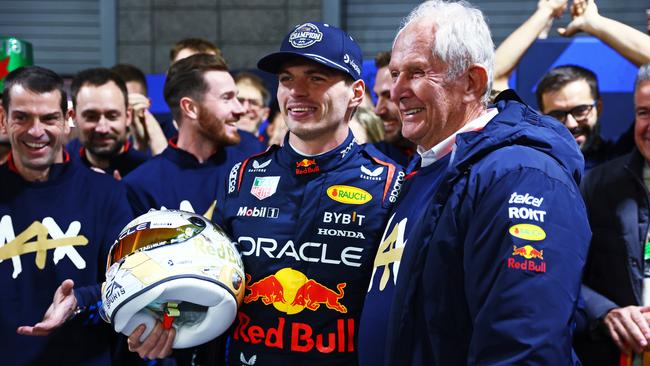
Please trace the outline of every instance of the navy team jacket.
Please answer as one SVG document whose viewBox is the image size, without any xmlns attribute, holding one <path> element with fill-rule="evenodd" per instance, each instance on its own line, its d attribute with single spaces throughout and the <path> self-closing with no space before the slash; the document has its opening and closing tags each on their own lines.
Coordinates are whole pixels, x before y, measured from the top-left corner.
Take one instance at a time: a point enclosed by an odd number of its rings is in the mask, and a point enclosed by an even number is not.
<svg viewBox="0 0 650 366">
<path fill-rule="evenodd" d="M 170 140 L 169 146 L 160 154 L 149 160 L 133 171 L 123 180 L 127 187 L 129 200 L 136 216 L 147 212 L 153 208 L 181 209 L 203 215 L 211 219 L 216 203 L 222 201 L 225 192 L 224 183 L 232 165 L 248 157 L 235 149 L 221 149 L 202 164 L 193 155 L 179 148 Z"/>
<path fill-rule="evenodd" d="M 584 205 L 578 187 L 584 164 L 579 149 L 566 128 L 553 119 L 541 115 L 510 94 L 501 94 L 497 106 L 499 113 L 480 131 L 461 134 L 456 139 L 456 150 L 438 191 L 430 200 L 423 216 L 410 236 L 401 260 L 387 333 L 386 365 L 578 365 L 571 343 L 581 279 L 591 235 Z"/>
<path fill-rule="evenodd" d="M 396 200 L 404 175 L 402 169 L 369 145 L 358 146 L 350 132 L 345 142 L 330 152 L 316 156 L 303 156 L 294 151 L 285 137 L 284 147 L 275 146 L 263 153 L 234 166 L 229 175 L 225 214 L 226 229 L 237 243 L 244 262 L 247 279 L 245 296 L 232 333 L 228 355 L 230 365 L 254 364 L 269 365 L 311 364 L 316 365 L 352 365 L 357 363 L 356 349 L 359 317 L 368 284 L 374 258 L 389 209 Z"/>
<path fill-rule="evenodd" d="M 99 298 L 99 289 L 95 284 L 104 280 L 107 254 L 122 228 L 130 221 L 132 214 L 127 202 L 125 188 L 111 176 L 94 172 L 77 162 L 54 164 L 50 169 L 49 180 L 45 182 L 27 182 L 17 174 L 11 160 L 0 168 L 0 304 L 1 364 L 9 365 L 110 365 L 109 335 L 113 332 L 109 325 L 97 318 L 95 301 Z M 47 337 L 34 337 L 17 335 L 16 328 L 21 325 L 33 325 L 39 322 L 50 305 L 55 291 L 62 281 L 69 278 L 75 281 L 75 292 L 80 306 L 93 310 L 70 321 Z"/>
</svg>

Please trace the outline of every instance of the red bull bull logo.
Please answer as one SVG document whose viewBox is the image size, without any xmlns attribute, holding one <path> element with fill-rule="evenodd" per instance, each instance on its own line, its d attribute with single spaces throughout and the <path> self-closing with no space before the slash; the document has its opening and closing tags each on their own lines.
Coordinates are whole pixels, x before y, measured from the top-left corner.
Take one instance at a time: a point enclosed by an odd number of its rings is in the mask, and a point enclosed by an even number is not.
<svg viewBox="0 0 650 366">
<path fill-rule="evenodd" d="M 294 321 L 290 318 L 279 316 L 276 324 L 270 324 L 268 317 L 260 318 L 258 322 L 266 324 L 251 324 L 255 321 L 244 312 L 240 311 L 233 336 L 234 340 L 255 344 L 263 343 L 267 347 L 277 348 L 297 352 L 310 352 L 315 351 L 321 353 L 344 352 L 354 352 L 355 319 L 351 318 L 328 319 L 324 321 L 322 317 L 316 318 L 319 323 L 314 325 L 307 323 Z M 335 290 L 313 279 L 307 278 L 302 272 L 289 268 L 284 268 L 251 284 L 251 275 L 246 275 L 247 282 L 246 287 L 247 292 L 244 298 L 244 303 L 251 303 L 259 300 L 265 305 L 273 305 L 278 311 L 291 315 L 299 313 L 305 310 L 317 311 L 322 308 L 343 314 L 348 312 L 347 307 L 340 302 L 344 299 L 346 283 L 338 283 Z"/>
<path fill-rule="evenodd" d="M 296 162 L 296 174 L 298 175 L 316 173 L 320 171 L 320 167 L 317 164 L 315 159 L 306 159 L 306 158 Z"/>
<path fill-rule="evenodd" d="M 323 305 L 327 308 L 342 313 L 347 313 L 347 308 L 340 301 L 344 298 L 346 283 L 338 283 L 335 290 L 331 289 L 313 279 L 308 279 L 302 272 L 289 268 L 283 268 L 275 273 L 259 280 L 249 285 L 251 278 L 247 273 L 247 283 L 246 288 L 248 292 L 243 299 L 245 303 L 261 300 L 264 305 L 273 305 L 277 310 L 291 315 L 296 314 L 306 309 L 316 311 Z"/>
<path fill-rule="evenodd" d="M 530 245 L 526 245 L 521 247 L 518 247 L 513 245 L 513 251 L 512 255 L 515 256 L 521 256 L 527 259 L 537 258 L 543 260 L 543 250 L 539 251 Z"/>
<path fill-rule="evenodd" d="M 266 277 L 250 285 L 251 277 L 249 274 L 246 274 L 246 288 L 249 292 L 244 298 L 244 303 L 249 303 L 261 299 L 264 305 L 268 305 L 279 301 L 283 303 L 285 302 L 282 284 L 272 275 Z"/>
<path fill-rule="evenodd" d="M 543 257 L 543 250 L 538 250 L 530 245 L 527 245 L 519 247 L 513 245 L 512 257 L 508 258 L 507 263 L 508 268 L 542 273 L 546 272 L 546 263 Z M 522 257 L 526 260 L 520 261 L 516 260 L 515 257 Z M 540 263 L 531 259 L 541 260 L 541 263 Z"/>
</svg>

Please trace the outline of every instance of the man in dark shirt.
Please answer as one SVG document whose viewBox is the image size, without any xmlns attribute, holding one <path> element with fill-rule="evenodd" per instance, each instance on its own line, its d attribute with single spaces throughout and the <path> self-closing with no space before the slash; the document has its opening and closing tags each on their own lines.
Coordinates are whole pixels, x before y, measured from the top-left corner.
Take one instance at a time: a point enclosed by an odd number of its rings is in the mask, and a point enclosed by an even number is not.
<svg viewBox="0 0 650 366">
<path fill-rule="evenodd" d="M 147 160 L 146 156 L 132 148 L 127 138 L 127 129 L 131 122 L 132 110 L 129 108 L 126 85 L 118 75 L 108 69 L 102 68 L 95 68 L 80 71 L 72 81 L 72 99 L 74 108 L 70 113 L 79 130 L 79 141 L 72 140 L 68 145 L 73 156 L 78 156 L 85 165 L 94 169 L 110 174 L 119 179 L 126 175 L 142 163 Z"/>
</svg>

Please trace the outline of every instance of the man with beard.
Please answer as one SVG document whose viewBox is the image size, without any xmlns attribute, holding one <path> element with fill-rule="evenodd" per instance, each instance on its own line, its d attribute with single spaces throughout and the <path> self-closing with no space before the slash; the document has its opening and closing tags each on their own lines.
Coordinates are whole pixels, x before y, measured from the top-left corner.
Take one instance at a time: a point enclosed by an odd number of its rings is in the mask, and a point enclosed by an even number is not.
<svg viewBox="0 0 650 366">
<path fill-rule="evenodd" d="M 586 68 L 575 65 L 557 66 L 545 74 L 538 85 L 536 93 L 537 102 L 541 112 L 562 122 L 571 132 L 580 147 L 585 159 L 585 171 L 599 164 L 628 152 L 633 147 L 632 129 L 627 130 L 616 142 L 605 141 L 600 135 L 598 120 L 602 110 L 602 100 L 600 94 L 596 75 Z"/>
<path fill-rule="evenodd" d="M 593 234 L 583 277 L 583 293 L 586 313 L 590 326 L 587 332 L 578 335 L 574 341 L 577 352 L 584 365 L 595 366 L 621 364 L 642 364 L 643 353 L 647 352 L 650 339 L 650 323 L 648 317 L 650 309 L 650 229 L 647 217 L 650 210 L 648 190 L 650 185 L 650 63 L 639 68 L 634 89 L 635 116 L 634 133 L 635 147 L 630 153 L 594 168 L 586 176 L 581 185 L 581 190 L 587 209 L 591 229 Z M 619 362 L 623 353 L 630 363 Z"/>
<path fill-rule="evenodd" d="M 118 75 L 106 68 L 94 68 L 80 71 L 73 80 L 71 87 L 73 104 L 74 108 L 70 113 L 79 130 L 79 141 L 82 146 L 78 149 L 73 148 L 77 143 L 73 140 L 68 145 L 71 149 L 72 154 L 78 154 L 82 162 L 89 167 L 108 173 L 119 179 L 126 175 L 148 159 L 145 155 L 131 148 L 127 136 L 127 129 L 131 122 L 132 110 L 129 108 L 126 85 Z"/>
<path fill-rule="evenodd" d="M 390 100 L 390 88 L 392 84 L 392 79 L 388 67 L 390 62 L 391 52 L 381 52 L 375 56 L 375 63 L 377 70 L 374 87 L 374 91 L 377 97 L 377 101 L 374 112 L 382 119 L 384 127 L 384 140 L 375 144 L 376 148 L 403 166 L 407 166 L 409 161 L 415 150 L 415 144 L 404 138 L 401 131 L 402 125 L 397 106 Z"/>
<path fill-rule="evenodd" d="M 130 201 L 136 215 L 142 214 L 153 208 L 177 208 L 211 217 L 216 202 L 221 202 L 218 182 L 225 181 L 230 168 L 238 161 L 246 157 L 237 150 L 224 148 L 239 143 L 240 139 L 236 125 L 244 110 L 237 98 L 237 88 L 224 60 L 219 56 L 207 54 L 197 54 L 173 63 L 168 72 L 164 88 L 164 96 L 179 126 L 178 137 L 170 140 L 170 144 L 161 154 L 156 156 L 131 173 L 124 181 L 127 185 Z"/>
</svg>

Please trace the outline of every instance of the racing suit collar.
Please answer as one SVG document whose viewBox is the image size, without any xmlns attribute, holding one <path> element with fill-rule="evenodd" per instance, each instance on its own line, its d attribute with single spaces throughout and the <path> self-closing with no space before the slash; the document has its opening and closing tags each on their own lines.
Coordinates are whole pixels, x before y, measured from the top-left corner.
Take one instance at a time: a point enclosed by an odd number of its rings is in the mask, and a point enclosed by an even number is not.
<svg viewBox="0 0 650 366">
<path fill-rule="evenodd" d="M 348 130 L 348 135 L 344 142 L 332 150 L 322 154 L 313 156 L 306 156 L 294 150 L 288 143 L 288 133 L 285 139 L 283 147 L 279 150 L 278 155 L 281 164 L 288 166 L 293 172 L 294 176 L 313 176 L 336 169 L 348 160 L 355 154 L 359 147 L 350 130 Z"/>
</svg>

